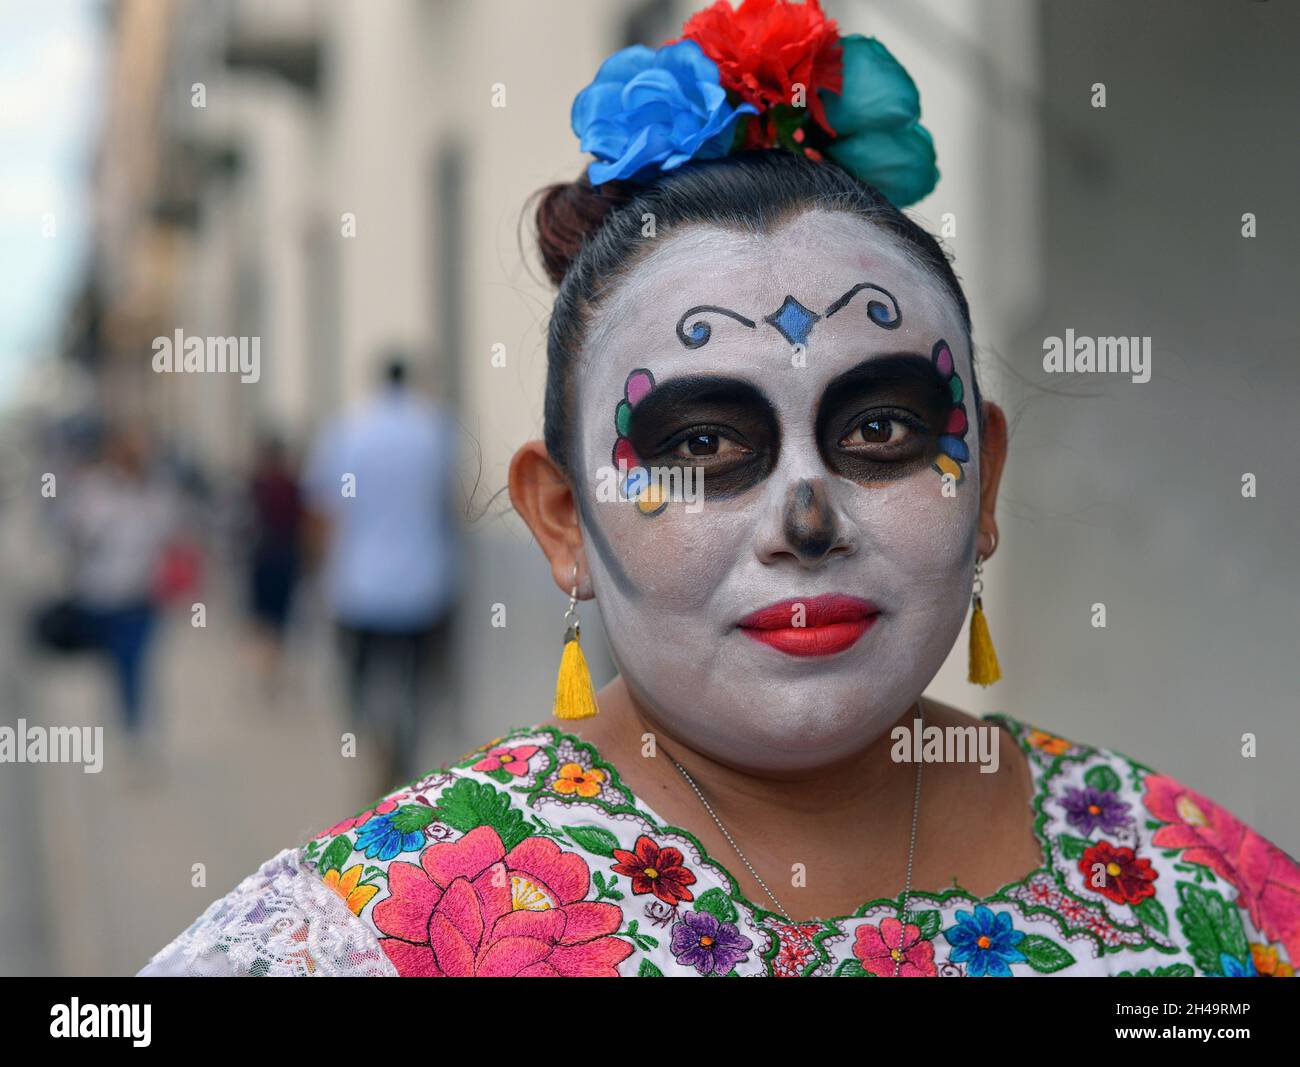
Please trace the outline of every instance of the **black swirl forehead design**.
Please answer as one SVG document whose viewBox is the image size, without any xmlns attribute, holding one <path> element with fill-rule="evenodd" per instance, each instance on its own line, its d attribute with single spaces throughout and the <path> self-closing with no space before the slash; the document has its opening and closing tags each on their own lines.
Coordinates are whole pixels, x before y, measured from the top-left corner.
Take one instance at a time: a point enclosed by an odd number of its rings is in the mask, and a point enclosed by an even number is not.
<svg viewBox="0 0 1300 1067">
<path fill-rule="evenodd" d="M 870 291 L 883 296 L 885 300 L 868 298 L 866 315 L 874 325 L 893 331 L 901 325 L 901 312 L 896 298 L 881 286 L 866 282 L 855 285 L 830 305 L 823 314 L 815 313 L 789 293 L 775 311 L 763 317 L 763 321 L 778 331 L 789 344 L 804 345 L 814 325 L 823 318 L 828 318 L 845 308 L 859 292 Z M 676 324 L 676 336 L 684 346 L 691 349 L 702 347 L 711 339 L 712 328 L 704 316 L 720 315 L 730 318 L 749 329 L 758 328 L 755 321 L 733 310 L 715 305 L 697 305 L 684 312 Z"/>
</svg>

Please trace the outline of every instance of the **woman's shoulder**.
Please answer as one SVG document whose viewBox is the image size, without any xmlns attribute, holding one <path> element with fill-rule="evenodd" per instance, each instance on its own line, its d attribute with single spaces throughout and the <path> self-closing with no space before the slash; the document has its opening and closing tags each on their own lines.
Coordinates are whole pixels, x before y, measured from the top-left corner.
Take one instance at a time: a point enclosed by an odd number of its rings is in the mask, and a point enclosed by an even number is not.
<svg viewBox="0 0 1300 1067">
<path fill-rule="evenodd" d="M 1127 906 L 1152 927 L 1173 935 L 1173 922 L 1202 973 L 1293 975 L 1292 964 L 1300 958 L 1300 862 L 1205 793 L 1114 748 L 1081 742 L 999 712 L 984 717 L 1002 722 L 1025 751 L 1035 780 L 1035 807 L 1040 840 L 1060 864 L 1077 865 L 1087 884 L 1114 904 Z"/>
<path fill-rule="evenodd" d="M 370 930 L 349 911 L 344 901 L 305 864 L 301 847 L 283 848 L 206 909 L 190 926 L 150 958 L 137 976 L 146 977 L 381 976 L 395 973 Z"/>
</svg>

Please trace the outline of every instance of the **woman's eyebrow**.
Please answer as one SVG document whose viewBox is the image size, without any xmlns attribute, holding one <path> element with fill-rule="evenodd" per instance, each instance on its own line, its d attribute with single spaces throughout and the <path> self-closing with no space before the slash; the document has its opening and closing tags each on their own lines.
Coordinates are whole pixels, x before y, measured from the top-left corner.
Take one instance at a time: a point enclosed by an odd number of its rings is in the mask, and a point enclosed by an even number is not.
<svg viewBox="0 0 1300 1067">
<path fill-rule="evenodd" d="M 865 390 L 900 384 L 932 383 L 939 387 L 944 387 L 944 380 L 929 356 L 911 352 L 902 352 L 873 356 L 865 359 L 842 373 L 828 383 L 823 393 L 823 398 L 849 390 Z"/>
<path fill-rule="evenodd" d="M 751 382 L 744 379 L 718 375 L 685 375 L 656 382 L 648 394 L 631 409 L 631 424 L 636 426 L 662 416 L 675 415 L 682 406 L 704 404 L 774 412 L 774 407 L 764 392 Z"/>
</svg>

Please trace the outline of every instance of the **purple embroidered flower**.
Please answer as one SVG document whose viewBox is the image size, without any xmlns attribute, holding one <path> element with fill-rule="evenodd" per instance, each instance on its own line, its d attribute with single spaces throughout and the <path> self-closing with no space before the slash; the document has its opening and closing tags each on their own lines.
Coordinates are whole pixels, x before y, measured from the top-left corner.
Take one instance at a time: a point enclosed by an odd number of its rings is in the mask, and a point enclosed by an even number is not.
<svg viewBox="0 0 1300 1067">
<path fill-rule="evenodd" d="M 751 940 L 740 933 L 734 924 L 722 923 L 713 915 L 705 911 L 684 912 L 682 920 L 672 928 L 671 950 L 681 965 L 695 967 L 701 975 L 718 974 L 725 975 L 738 963 L 745 959 L 753 944 Z"/>
<path fill-rule="evenodd" d="M 1130 823 L 1129 805 L 1120 800 L 1114 792 L 1087 787 L 1080 789 L 1069 786 L 1061 803 L 1067 814 L 1068 823 L 1085 835 L 1090 835 L 1099 825 L 1105 834 L 1114 834 Z"/>
</svg>

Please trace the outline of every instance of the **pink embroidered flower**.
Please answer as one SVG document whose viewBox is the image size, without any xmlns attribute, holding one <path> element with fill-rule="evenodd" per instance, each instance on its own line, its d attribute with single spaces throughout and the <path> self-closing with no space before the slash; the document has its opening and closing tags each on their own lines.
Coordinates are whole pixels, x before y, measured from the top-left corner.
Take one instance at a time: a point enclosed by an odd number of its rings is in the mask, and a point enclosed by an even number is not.
<svg viewBox="0 0 1300 1067">
<path fill-rule="evenodd" d="M 1168 824 L 1155 832 L 1152 842 L 1162 848 L 1183 849 L 1182 859 L 1207 866 L 1239 890 L 1238 904 L 1248 909 L 1252 921 L 1270 941 L 1282 941 L 1292 960 L 1300 959 L 1300 865 L 1221 806 L 1166 776 L 1152 773 L 1145 778 L 1144 804 L 1156 818 Z"/>
<path fill-rule="evenodd" d="M 400 793 L 384 800 L 373 808 L 363 812 L 353 817 L 345 819 L 315 835 L 313 840 L 325 837 L 333 837 L 350 830 L 355 829 L 363 825 L 376 815 L 384 815 L 395 811 L 398 805 L 398 801 L 406 797 L 406 793 Z"/>
<path fill-rule="evenodd" d="M 397 860 L 388 866 L 390 896 L 375 905 L 371 916 L 383 935 L 379 943 L 401 975 L 442 976 L 617 976 L 617 965 L 633 952 L 632 945 L 612 935 L 619 929 L 623 915 L 615 904 L 584 901 L 590 884 L 590 870 L 579 855 L 563 852 L 553 840 L 538 836 L 526 838 L 507 853 L 496 829 L 481 825 L 454 842 L 430 845 L 421 855 L 419 865 Z"/>
<path fill-rule="evenodd" d="M 937 976 L 932 942 L 922 938 L 920 928 L 910 922 L 905 928 L 896 918 L 886 918 L 877 926 L 858 926 L 852 951 L 866 970 L 877 976 L 894 976 L 896 964 L 901 960 L 900 977 L 922 976 L 929 977 Z"/>
<path fill-rule="evenodd" d="M 498 770 L 504 770 L 515 776 L 522 776 L 528 773 L 528 760 L 541 749 L 535 745 L 523 746 L 494 748 L 484 757 L 472 765 L 472 770 L 487 772 Z"/>
</svg>

